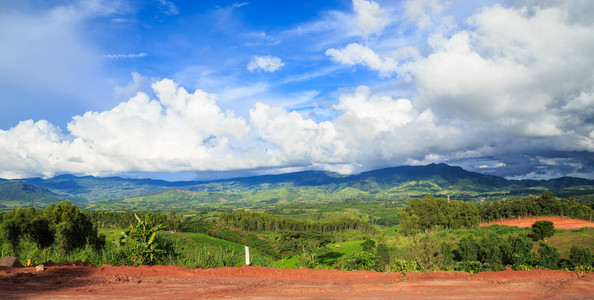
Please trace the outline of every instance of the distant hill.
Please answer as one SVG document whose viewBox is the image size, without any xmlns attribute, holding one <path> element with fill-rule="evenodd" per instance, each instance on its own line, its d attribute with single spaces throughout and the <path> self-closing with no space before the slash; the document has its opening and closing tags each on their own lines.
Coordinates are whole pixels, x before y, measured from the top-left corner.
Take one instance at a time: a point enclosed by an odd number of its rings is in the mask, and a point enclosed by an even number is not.
<svg viewBox="0 0 594 300">
<path fill-rule="evenodd" d="M 52 202 L 57 203 L 65 200 L 65 198 L 61 197 L 54 193 L 42 187 L 20 180 L 15 180 L 11 181 L 0 181 L 0 210 L 6 210 L 14 208 L 21 208 L 32 207 L 43 208 Z"/>
<path fill-rule="evenodd" d="M 127 207 L 141 208 L 153 204 L 165 209 L 172 207 L 180 208 L 185 206 L 200 207 L 227 206 L 284 203 L 299 201 L 327 201 L 356 199 L 405 200 L 430 194 L 434 196 L 445 197 L 450 196 L 454 199 L 470 201 L 541 193 L 546 190 L 550 190 L 556 195 L 562 197 L 574 197 L 589 200 L 594 199 L 594 181 L 581 178 L 565 177 L 547 180 L 509 180 L 501 177 L 471 172 L 456 166 L 450 166 L 444 163 L 421 166 L 402 166 L 370 171 L 348 176 L 330 172 L 316 171 L 307 171 L 273 175 L 266 175 L 207 181 L 188 181 L 172 182 L 148 179 L 129 179 L 118 177 L 101 178 L 90 176 L 79 177 L 71 175 L 62 175 L 49 179 L 33 178 L 22 180 L 0 181 L 0 184 L 10 184 L 0 191 L 0 204 L 9 201 L 33 201 L 37 203 L 45 203 L 53 199 L 57 201 L 67 198 L 76 203 L 96 208 L 113 206 L 123 209 Z M 21 194 L 15 193 L 20 185 Z"/>
</svg>

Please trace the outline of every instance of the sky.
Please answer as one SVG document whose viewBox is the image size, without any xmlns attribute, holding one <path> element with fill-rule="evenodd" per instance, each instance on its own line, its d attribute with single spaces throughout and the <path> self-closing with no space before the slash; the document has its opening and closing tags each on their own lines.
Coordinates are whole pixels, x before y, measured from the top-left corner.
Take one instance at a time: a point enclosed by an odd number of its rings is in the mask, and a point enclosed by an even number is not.
<svg viewBox="0 0 594 300">
<path fill-rule="evenodd" d="M 309 170 L 320 170 L 351 174 L 392 166 L 443 163 L 460 166 L 468 170 L 515 179 L 545 179 L 564 176 L 594 177 L 594 1 L 532 0 L 521 1 L 467 0 L 450 1 L 434 0 L 387 1 L 352 0 L 316 1 L 267 1 L 85 0 L 77 1 L 7 0 L 0 2 L 0 178 L 52 177 L 61 174 L 144 177 L 178 180 L 210 179 Z"/>
</svg>

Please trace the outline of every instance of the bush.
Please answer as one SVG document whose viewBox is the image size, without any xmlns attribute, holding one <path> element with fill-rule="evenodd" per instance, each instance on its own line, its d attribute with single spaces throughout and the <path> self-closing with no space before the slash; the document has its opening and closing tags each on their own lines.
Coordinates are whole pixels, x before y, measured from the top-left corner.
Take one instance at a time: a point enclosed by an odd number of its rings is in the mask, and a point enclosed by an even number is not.
<svg viewBox="0 0 594 300">
<path fill-rule="evenodd" d="M 401 259 L 398 259 L 394 261 L 394 262 L 390 264 L 390 270 L 394 272 L 406 273 L 407 272 L 414 272 L 418 271 L 418 267 L 416 263 L 416 262 L 409 261 Z"/>
<path fill-rule="evenodd" d="M 456 263 L 455 270 L 468 272 L 472 274 L 479 272 L 486 271 L 490 270 L 490 266 L 489 263 L 483 263 L 479 261 L 461 261 L 461 262 Z"/>
<path fill-rule="evenodd" d="M 540 261 L 540 266 L 549 269 L 557 269 L 560 259 L 560 255 L 556 247 L 546 243 L 540 241 L 539 246 L 538 253 Z"/>
<path fill-rule="evenodd" d="M 367 271 L 375 270 L 376 263 L 376 259 L 375 254 L 368 252 L 360 252 L 358 253 L 354 253 L 345 257 L 341 259 L 340 263 L 340 269 L 349 271 L 354 270 L 369 270 Z"/>
<path fill-rule="evenodd" d="M 593 258 L 592 252 L 591 251 L 588 247 L 575 245 L 571 247 L 569 256 L 569 260 L 574 268 L 576 268 L 582 266 L 592 266 Z"/>
</svg>

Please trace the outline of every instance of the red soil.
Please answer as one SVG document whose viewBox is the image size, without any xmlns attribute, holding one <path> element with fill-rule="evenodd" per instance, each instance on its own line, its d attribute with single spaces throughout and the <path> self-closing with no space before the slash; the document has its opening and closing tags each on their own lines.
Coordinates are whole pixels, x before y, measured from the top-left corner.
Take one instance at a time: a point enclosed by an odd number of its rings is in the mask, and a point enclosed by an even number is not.
<svg viewBox="0 0 594 300">
<path fill-rule="evenodd" d="M 553 222 L 556 229 L 577 229 L 585 227 L 594 227 L 594 222 L 590 222 L 581 220 L 557 217 L 540 217 L 536 218 L 530 218 L 510 219 L 499 221 L 495 221 L 488 223 L 481 223 L 480 226 L 503 225 L 521 227 L 530 227 L 537 221 L 549 221 Z"/>
<path fill-rule="evenodd" d="M 594 273 L 583 273 L 541 270 L 521 271 L 484 272 L 472 275 L 464 272 L 408 273 L 405 277 L 397 272 L 389 274 L 364 271 L 349 272 L 345 271 L 300 269 L 296 270 L 259 267 L 240 267 L 209 269 L 191 269 L 170 266 L 136 267 L 108 266 L 95 267 L 69 264 L 53 266 L 38 272 L 33 268 L 0 268 L 0 298 L 53 299 L 124 299 L 137 298 L 144 299 L 167 298 L 185 299 L 206 298 L 212 299 L 227 298 L 256 299 L 300 298 L 317 299 L 530 299 L 538 298 L 569 299 L 592 299 L 594 294 Z"/>
</svg>

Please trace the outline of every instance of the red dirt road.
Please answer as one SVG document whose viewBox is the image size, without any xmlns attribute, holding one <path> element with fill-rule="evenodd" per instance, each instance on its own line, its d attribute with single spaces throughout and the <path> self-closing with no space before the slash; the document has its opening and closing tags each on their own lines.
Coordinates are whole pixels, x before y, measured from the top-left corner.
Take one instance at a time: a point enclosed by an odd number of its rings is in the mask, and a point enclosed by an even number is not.
<svg viewBox="0 0 594 300">
<path fill-rule="evenodd" d="M 395 299 L 583 299 L 594 299 L 594 273 L 580 274 L 573 272 L 540 270 L 522 271 L 483 272 L 473 275 L 463 272 L 408 273 L 405 279 L 400 273 L 387 274 L 363 271 L 349 272 L 345 271 L 300 269 L 296 270 L 258 267 L 240 267 L 197 270 L 168 266 L 139 267 L 105 266 L 100 267 L 64 265 L 50 267 L 38 273 L 34 268 L 0 268 L 0 298 L 39 299 L 192 299 L 200 298 L 217 299 L 223 298 L 240 299 Z"/>
<path fill-rule="evenodd" d="M 590 222 L 581 220 L 557 217 L 541 217 L 537 218 L 521 218 L 520 220 L 516 219 L 508 219 L 500 221 L 495 221 L 488 223 L 481 223 L 480 226 L 503 225 L 520 227 L 524 228 L 526 227 L 530 227 L 537 221 L 549 221 L 553 222 L 556 229 L 577 229 L 585 227 L 594 227 L 594 222 Z"/>
</svg>

